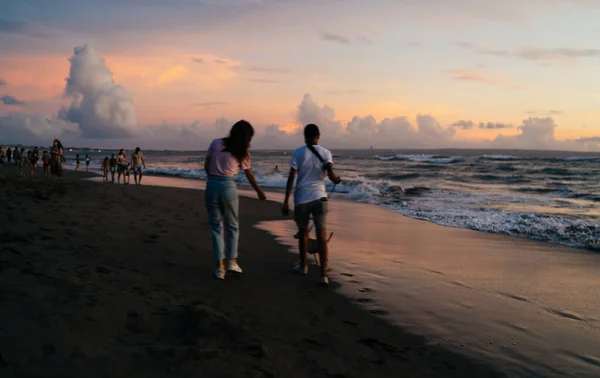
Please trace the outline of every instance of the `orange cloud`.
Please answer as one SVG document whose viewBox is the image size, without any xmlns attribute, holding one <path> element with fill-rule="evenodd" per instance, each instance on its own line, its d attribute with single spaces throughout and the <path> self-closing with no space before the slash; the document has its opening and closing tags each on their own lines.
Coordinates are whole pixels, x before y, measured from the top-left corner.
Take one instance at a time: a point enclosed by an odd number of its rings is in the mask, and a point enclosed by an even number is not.
<svg viewBox="0 0 600 378">
<path fill-rule="evenodd" d="M 185 76 L 189 73 L 189 69 L 183 65 L 178 65 L 170 68 L 158 75 L 156 79 L 155 83 L 149 83 L 150 86 L 157 85 L 161 85 L 169 83 L 179 79 Z"/>
</svg>

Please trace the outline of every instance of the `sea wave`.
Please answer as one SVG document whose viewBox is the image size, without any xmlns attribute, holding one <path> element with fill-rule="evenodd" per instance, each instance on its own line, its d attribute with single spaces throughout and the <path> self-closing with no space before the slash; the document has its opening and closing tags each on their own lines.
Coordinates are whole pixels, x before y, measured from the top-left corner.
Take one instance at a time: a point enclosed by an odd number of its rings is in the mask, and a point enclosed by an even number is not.
<svg viewBox="0 0 600 378">
<path fill-rule="evenodd" d="M 463 172 L 445 173 L 445 182 L 453 182 L 452 189 L 444 190 L 426 185 L 441 185 L 432 179 L 432 171 L 423 167 L 437 167 L 431 160 L 449 159 L 449 157 L 414 155 L 403 155 L 402 159 L 427 163 L 418 165 L 419 171 L 383 172 L 379 174 L 366 172 L 362 175 L 356 175 L 335 187 L 335 191 L 350 200 L 382 206 L 412 218 L 433 222 L 441 225 L 509 235 L 519 236 L 581 248 L 593 248 L 600 236 L 600 224 L 594 219 L 564 215 L 508 211 L 507 204 L 536 208 L 559 206 L 565 198 L 594 202 L 599 200 L 597 195 L 576 190 L 569 184 L 562 183 L 574 171 L 557 167 L 535 171 L 556 175 L 559 181 L 553 182 L 544 181 L 544 186 L 536 185 L 534 175 L 509 175 L 496 172 L 488 174 L 475 174 Z M 177 168 L 165 167 L 149 167 L 145 172 L 149 174 L 196 179 L 206 179 L 206 172 L 200 168 Z M 259 164 L 254 170 L 257 181 L 263 187 L 281 189 L 286 188 L 287 174 L 265 169 Z M 513 185 L 504 195 L 480 191 L 474 192 L 468 187 L 463 190 L 457 183 L 471 179 L 475 184 L 498 183 Z M 247 184 L 245 176 L 241 174 L 235 177 L 236 182 Z M 331 191 L 334 187 L 332 183 L 326 180 L 327 191 Z M 528 180 L 532 180 L 532 184 L 526 187 Z M 415 185 L 407 185 L 406 180 Z M 588 203 L 583 206 L 593 206 Z"/>
<path fill-rule="evenodd" d="M 406 161 L 422 163 L 445 164 L 449 164 L 457 162 L 464 160 L 464 158 L 457 156 L 450 156 L 428 155 L 397 155 L 393 156 L 375 156 L 375 159 L 381 161 Z"/>
<path fill-rule="evenodd" d="M 485 160 L 496 160 L 501 161 L 518 160 L 521 158 L 509 155 L 483 155 L 478 158 Z"/>
</svg>

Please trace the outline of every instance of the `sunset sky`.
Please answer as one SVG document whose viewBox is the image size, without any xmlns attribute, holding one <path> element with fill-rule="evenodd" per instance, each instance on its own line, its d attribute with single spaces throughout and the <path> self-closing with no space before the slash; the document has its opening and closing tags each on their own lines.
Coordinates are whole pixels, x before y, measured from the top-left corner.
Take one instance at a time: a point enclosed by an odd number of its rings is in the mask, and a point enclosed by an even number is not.
<svg viewBox="0 0 600 378">
<path fill-rule="evenodd" d="M 3 0 L 0 11 L 0 144 L 44 141 L 56 134 L 68 142 L 109 147 L 138 144 L 124 139 L 138 138 L 151 148 L 205 148 L 206 140 L 227 130 L 233 121 L 244 117 L 257 128 L 257 148 L 278 147 L 302 143 L 294 131 L 305 122 L 318 122 L 330 144 L 339 147 L 499 147 L 595 150 L 600 149 L 600 11 L 600 1 L 534 0 L 421 0 L 278 0 Z M 75 47 L 88 45 L 88 50 L 80 51 L 77 79 L 96 83 L 95 74 L 106 78 L 97 87 L 74 83 L 69 90 L 65 79 L 70 76 Z M 78 118 L 64 115 L 76 96 L 82 101 Z M 111 79 L 105 72 L 112 73 L 120 97 L 108 98 L 116 92 L 99 88 Z M 98 104 L 127 102 L 130 95 L 132 103 L 98 110 Z M 103 59 L 106 67 L 99 67 L 94 54 Z M 132 133 L 120 133 L 121 124 Z"/>
</svg>

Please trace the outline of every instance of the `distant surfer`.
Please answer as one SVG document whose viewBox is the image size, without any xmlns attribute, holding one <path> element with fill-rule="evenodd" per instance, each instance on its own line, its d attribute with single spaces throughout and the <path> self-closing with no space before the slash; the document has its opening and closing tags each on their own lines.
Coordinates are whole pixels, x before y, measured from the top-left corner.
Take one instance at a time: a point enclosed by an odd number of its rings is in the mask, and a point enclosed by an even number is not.
<svg viewBox="0 0 600 378">
<path fill-rule="evenodd" d="M 280 172 L 280 170 L 277 164 L 274 169 L 275 172 Z"/>
</svg>

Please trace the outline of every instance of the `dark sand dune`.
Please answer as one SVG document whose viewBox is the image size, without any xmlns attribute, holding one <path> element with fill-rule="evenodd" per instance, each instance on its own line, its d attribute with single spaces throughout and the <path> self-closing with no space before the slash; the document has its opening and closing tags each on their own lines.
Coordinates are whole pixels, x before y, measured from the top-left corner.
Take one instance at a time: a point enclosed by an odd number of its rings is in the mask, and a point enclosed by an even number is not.
<svg viewBox="0 0 600 378">
<path fill-rule="evenodd" d="M 279 218 L 279 205 L 241 197 L 241 225 L 240 262 L 245 271 L 243 277 L 217 281 L 212 278 L 213 267 L 210 238 L 201 191 L 154 187 L 129 187 L 76 180 L 86 174 L 67 172 L 65 183 L 51 185 L 45 181 L 17 178 L 14 169 L 3 167 L 0 171 L 0 377 L 365 377 L 492 377 L 500 375 L 486 366 L 434 345 L 390 325 L 335 292 L 335 283 L 328 289 L 315 286 L 316 276 L 302 277 L 290 273 L 290 263 L 295 259 L 267 233 L 252 227 L 259 221 Z"/>
</svg>

